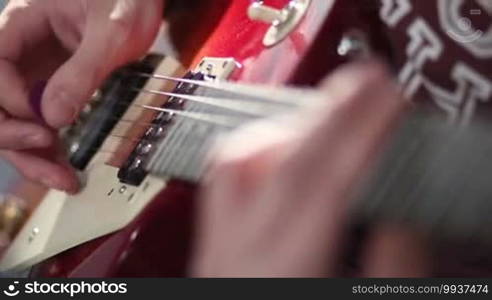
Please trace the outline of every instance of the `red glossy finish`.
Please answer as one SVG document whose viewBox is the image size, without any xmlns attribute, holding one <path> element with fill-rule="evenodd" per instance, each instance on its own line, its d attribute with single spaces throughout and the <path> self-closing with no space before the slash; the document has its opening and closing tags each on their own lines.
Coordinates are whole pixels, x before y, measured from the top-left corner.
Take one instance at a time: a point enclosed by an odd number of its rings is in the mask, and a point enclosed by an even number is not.
<svg viewBox="0 0 492 300">
<path fill-rule="evenodd" d="M 262 41 L 269 25 L 249 20 L 246 12 L 251 1 L 245 0 L 238 0 L 232 5 L 209 40 L 196 57 L 195 64 L 204 56 L 225 57 L 233 57 L 243 66 L 234 74 L 233 79 L 240 81 L 268 84 L 285 84 L 293 74 L 305 55 L 316 40 L 318 32 L 323 28 L 331 13 L 331 9 L 335 2 L 331 0 L 314 0 L 304 20 L 285 40 L 273 47 L 265 48 Z M 281 8 L 289 1 L 285 0 L 271 0 L 264 3 Z"/>
<path fill-rule="evenodd" d="M 341 33 L 348 28 L 344 20 L 353 0 L 336 1 L 326 0 L 314 0 L 305 19 L 289 37 L 279 44 L 270 48 L 264 48 L 262 41 L 267 25 L 249 20 L 246 14 L 250 0 L 236 0 L 231 2 L 229 8 L 195 58 L 195 63 L 204 56 L 223 57 L 234 57 L 242 66 L 233 76 L 233 80 L 278 85 L 294 82 L 298 84 L 315 84 L 328 72 L 344 60 L 335 55 Z M 37 268 L 32 275 L 46 277 L 92 277 L 177 276 L 184 276 L 190 247 L 193 209 L 193 189 L 182 183 L 174 182 L 154 200 L 138 218 L 129 226 L 121 231 L 80 246 L 55 257 Z M 267 4 L 280 7 L 286 4 L 288 0 L 265 0 Z"/>
</svg>

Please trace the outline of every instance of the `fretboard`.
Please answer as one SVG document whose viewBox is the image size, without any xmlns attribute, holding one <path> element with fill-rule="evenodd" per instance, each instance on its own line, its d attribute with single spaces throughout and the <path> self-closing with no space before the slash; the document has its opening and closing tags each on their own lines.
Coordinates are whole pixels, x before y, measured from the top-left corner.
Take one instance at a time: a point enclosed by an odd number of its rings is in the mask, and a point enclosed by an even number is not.
<svg viewBox="0 0 492 300">
<path fill-rule="evenodd" d="M 357 197 L 353 207 L 358 220 L 375 221 L 389 221 L 410 224 L 432 234 L 437 238 L 492 242 L 492 187 L 490 174 L 492 169 L 492 124 L 484 120 L 477 120 L 465 128 L 458 128 L 449 124 L 444 120 L 433 115 L 417 113 L 408 117 L 400 129 L 395 132 L 394 138 L 379 167 L 369 180 L 361 196 Z"/>
<path fill-rule="evenodd" d="M 291 103 L 316 100 L 316 94 L 298 90 L 293 93 L 286 94 L 282 101 L 277 97 L 270 99 L 260 98 L 261 92 L 256 95 L 245 95 L 238 91 L 228 91 L 205 88 L 197 88 L 192 95 L 209 99 L 222 99 L 217 101 L 228 105 L 216 105 L 208 103 L 201 103 L 186 101 L 183 107 L 183 115 L 175 114 L 174 123 L 170 128 L 166 136 L 158 146 L 146 167 L 149 172 L 159 176 L 183 179 L 194 182 L 199 181 L 207 167 L 204 159 L 218 136 L 226 133 L 252 121 L 282 113 L 298 108 Z M 287 91 L 278 90 L 282 93 Z"/>
</svg>

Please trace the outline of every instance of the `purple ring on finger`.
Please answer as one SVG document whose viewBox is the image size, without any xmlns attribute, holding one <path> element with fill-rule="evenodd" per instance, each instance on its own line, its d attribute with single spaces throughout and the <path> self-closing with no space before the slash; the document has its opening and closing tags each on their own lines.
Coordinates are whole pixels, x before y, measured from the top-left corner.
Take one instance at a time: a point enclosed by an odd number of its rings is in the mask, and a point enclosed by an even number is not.
<svg viewBox="0 0 492 300">
<path fill-rule="evenodd" d="M 42 106 L 42 98 L 47 85 L 47 81 L 37 81 L 34 85 L 30 92 L 29 99 L 31 107 L 36 115 L 38 117 L 42 120 L 44 120 L 42 113 L 41 104 Z"/>
</svg>

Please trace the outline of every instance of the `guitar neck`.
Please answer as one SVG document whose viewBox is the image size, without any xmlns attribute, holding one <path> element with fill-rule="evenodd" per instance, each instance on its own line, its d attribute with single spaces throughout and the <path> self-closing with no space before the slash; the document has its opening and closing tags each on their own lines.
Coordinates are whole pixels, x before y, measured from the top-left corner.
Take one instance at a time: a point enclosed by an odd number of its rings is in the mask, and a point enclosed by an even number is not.
<svg viewBox="0 0 492 300">
<path fill-rule="evenodd" d="M 492 222 L 489 214 L 492 210 L 492 203 L 487 199 L 492 193 L 492 185 L 488 184 L 486 174 L 492 167 L 492 161 L 487 158 L 492 149 L 492 143 L 489 133 L 491 129 L 487 121 L 477 120 L 465 128 L 455 128 L 431 113 L 413 112 L 396 132 L 393 140 L 384 154 L 379 165 L 367 181 L 360 194 L 354 198 L 353 212 L 356 219 L 362 222 L 376 222 L 387 221 L 408 223 L 440 237 L 453 236 L 492 241 L 492 235 L 488 231 Z M 160 77 L 156 79 L 176 81 L 176 88 L 170 93 L 148 89 L 143 92 L 169 97 L 167 101 L 160 107 L 145 107 L 157 113 L 146 132 L 118 172 L 118 177 L 121 182 L 138 187 L 148 173 L 163 178 L 174 178 L 192 182 L 199 182 L 207 168 L 206 157 L 218 137 L 252 121 L 292 111 L 307 103 L 321 101 L 319 94 L 314 91 L 290 88 L 277 88 L 231 83 L 214 83 L 215 77 L 208 76 L 205 70 L 198 69 L 181 78 Z M 234 61 L 226 59 L 217 60 L 209 59 L 208 64 L 216 64 L 225 75 L 233 69 Z"/>
<path fill-rule="evenodd" d="M 395 133 L 394 138 L 382 158 L 381 162 L 354 201 L 353 213 L 360 222 L 376 222 L 387 221 L 410 224 L 442 238 L 474 238 L 492 242 L 492 234 L 488 231 L 492 226 L 492 202 L 488 199 L 492 192 L 492 186 L 488 181 L 487 173 L 492 169 L 492 161 L 488 157 L 492 151 L 491 128 L 487 122 L 478 120 L 465 128 L 457 128 L 446 123 L 440 118 L 430 113 L 416 112 L 409 116 Z M 217 118 L 209 120 L 200 119 L 199 116 L 222 116 L 226 113 L 219 108 L 196 103 L 189 103 L 186 107 L 186 112 L 196 114 L 177 119 L 166 137 L 155 152 L 147 167 L 149 172 L 155 175 L 168 178 L 177 178 L 195 182 L 199 181 L 207 167 L 205 157 L 217 137 L 251 121 L 254 117 L 240 114 L 234 115 L 236 123 L 231 122 L 232 126 L 222 126 Z M 195 94 L 210 97 L 233 98 L 235 94 L 208 90 L 197 90 Z M 301 93 L 293 96 L 290 100 L 303 98 Z"/>
<path fill-rule="evenodd" d="M 358 219 L 369 222 L 389 221 L 410 224 L 418 229 L 422 229 L 440 239 L 478 240 L 488 243 L 492 242 L 492 219 L 490 215 L 492 211 L 492 187 L 488 175 L 492 169 L 492 161 L 489 156 L 492 152 L 491 125 L 484 120 L 477 120 L 465 128 L 457 128 L 446 123 L 442 119 L 427 113 L 417 113 L 410 116 L 396 133 L 392 143 L 383 157 L 382 162 L 366 185 L 361 194 L 354 203 L 354 211 Z"/>
</svg>

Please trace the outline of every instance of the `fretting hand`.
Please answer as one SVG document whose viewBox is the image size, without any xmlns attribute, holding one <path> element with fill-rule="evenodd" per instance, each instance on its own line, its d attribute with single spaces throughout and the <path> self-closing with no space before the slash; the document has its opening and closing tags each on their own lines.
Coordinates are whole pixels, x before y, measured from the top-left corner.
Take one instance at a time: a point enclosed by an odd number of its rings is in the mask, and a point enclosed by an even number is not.
<svg viewBox="0 0 492 300">
<path fill-rule="evenodd" d="M 358 182 L 373 163 L 387 136 L 402 113 L 405 105 L 385 68 L 372 62 L 345 68 L 330 77 L 322 87 L 328 100 L 325 105 L 304 111 L 285 124 L 264 121 L 242 129 L 225 138 L 211 154 L 213 166 L 205 181 L 199 205 L 199 217 L 196 229 L 195 255 L 191 271 L 194 276 L 217 277 L 333 276 L 340 259 L 339 252 L 348 221 L 348 204 Z M 361 275 L 374 276 L 412 276 L 425 275 L 427 271 L 425 248 L 418 237 L 404 229 L 382 226 L 374 231 L 365 248 L 365 256 Z"/>
</svg>

